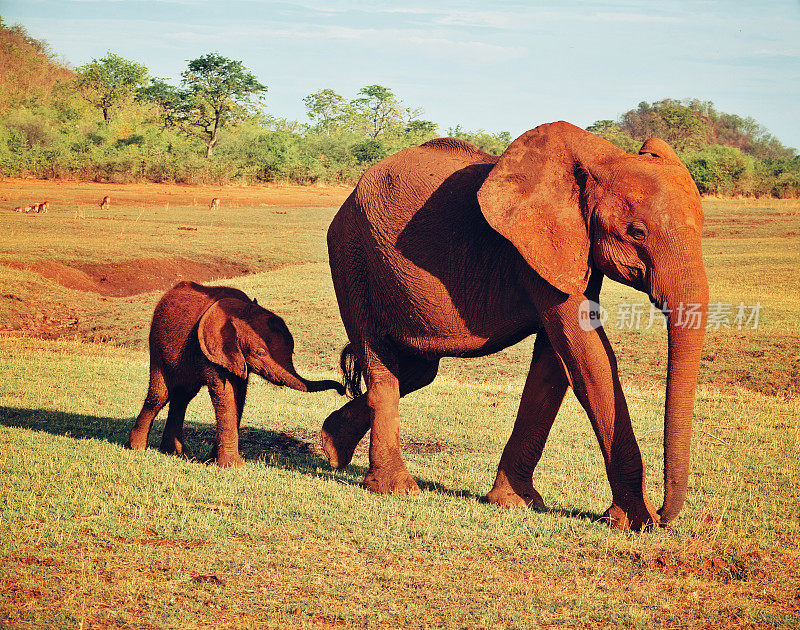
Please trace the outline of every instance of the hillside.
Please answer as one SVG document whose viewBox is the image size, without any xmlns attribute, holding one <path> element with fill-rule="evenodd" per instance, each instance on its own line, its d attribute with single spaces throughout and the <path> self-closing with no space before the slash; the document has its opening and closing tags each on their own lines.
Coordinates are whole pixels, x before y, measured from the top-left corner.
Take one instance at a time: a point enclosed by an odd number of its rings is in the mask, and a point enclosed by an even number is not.
<svg viewBox="0 0 800 630">
<path fill-rule="evenodd" d="M 224 102 L 223 94 L 211 95 L 202 106 L 195 102 L 199 91 L 192 91 L 192 69 L 216 61 L 248 77 L 242 63 L 213 53 L 190 62 L 180 88 L 149 76 L 146 66 L 111 53 L 73 71 L 60 61 L 47 43 L 30 37 L 22 25 L 6 26 L 0 18 L 0 177 L 29 177 L 51 179 L 79 179 L 111 183 L 142 182 L 171 182 L 187 184 L 216 184 L 270 182 L 353 184 L 370 165 L 397 151 L 441 135 L 457 136 L 492 154 L 500 154 L 513 139 L 508 132 L 467 131 L 459 125 L 442 131 L 435 122 L 420 119 L 422 108 L 405 106 L 387 86 L 363 86 L 351 100 L 328 88 L 305 97 L 309 123 L 273 118 L 259 99 L 237 99 L 212 139 L 203 135 L 214 124 L 195 115 L 213 109 L 213 101 Z M 751 117 L 717 111 L 711 101 L 665 99 L 651 103 L 643 102 L 614 120 L 599 120 L 586 128 L 629 152 L 636 152 L 646 138 L 658 135 L 671 144 L 689 169 L 701 193 L 715 196 L 800 197 L 800 158 Z M 251 84 L 267 90 L 250 75 Z"/>
<path fill-rule="evenodd" d="M 6 26 L 0 17 L 0 112 L 27 105 L 32 106 L 49 102 L 59 87 L 74 80 L 75 76 L 74 72 L 61 63 L 46 42 L 34 39 L 20 25 Z"/>
</svg>

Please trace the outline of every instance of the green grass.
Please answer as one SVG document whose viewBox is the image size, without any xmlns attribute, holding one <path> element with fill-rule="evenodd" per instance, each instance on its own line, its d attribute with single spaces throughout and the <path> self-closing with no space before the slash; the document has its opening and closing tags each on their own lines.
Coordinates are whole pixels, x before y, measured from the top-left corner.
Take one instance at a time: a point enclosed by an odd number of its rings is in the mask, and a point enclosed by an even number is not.
<svg viewBox="0 0 800 630">
<path fill-rule="evenodd" d="M 322 420 L 343 401 L 333 393 L 306 395 L 253 380 L 242 424 L 243 469 L 225 470 L 160 454 L 156 449 L 133 453 L 123 446 L 146 391 L 147 356 L 140 339 L 122 342 L 129 319 L 115 323 L 113 308 L 137 312 L 145 323 L 159 293 L 109 300 L 97 316 L 115 343 L 9 337 L 0 339 L 0 623 L 15 627 L 388 627 L 501 628 L 560 627 L 797 627 L 800 586 L 800 402 L 794 389 L 765 394 L 762 385 L 787 367 L 770 363 L 775 339 L 786 339 L 788 355 L 798 353 L 798 314 L 786 291 L 796 282 L 797 238 L 778 232 L 799 218 L 762 204 L 706 203 L 709 227 L 719 232 L 705 240 L 713 300 L 761 301 L 764 307 L 760 329 L 710 333 L 708 349 L 720 357 L 706 362 L 697 400 L 689 499 L 674 528 L 637 534 L 612 531 L 596 520 L 611 501 L 599 450 L 586 416 L 570 393 L 558 418 L 533 481 L 550 508 L 545 512 L 501 510 L 484 502 L 515 414 L 532 347 L 531 339 L 487 359 L 445 360 L 435 383 L 401 401 L 406 462 L 424 491 L 417 498 L 376 496 L 359 489 L 368 461 L 362 447 L 346 471 L 331 471 L 315 445 Z M 225 282 L 240 287 L 285 317 L 296 339 L 298 371 L 311 378 L 332 377 L 344 338 L 321 244 L 307 259 Z M 649 471 L 648 489 L 654 501 L 660 498 L 664 334 L 660 331 L 611 331 L 638 439 Z M 204 390 L 191 404 L 186 418 L 188 443 L 201 455 L 210 449 L 214 431 L 211 405 Z M 770 253 L 781 265 L 776 282 L 757 281 L 773 269 L 752 242 L 770 237 Z M 619 300 L 642 298 L 608 283 L 602 300 L 611 310 Z M 293 242 L 276 228 L 272 248 L 292 250 Z M 763 235 L 736 236 L 732 216 Z M 315 215 L 320 235 L 332 208 Z M 764 350 L 764 357 L 741 356 L 751 347 Z M 150 436 L 157 445 L 164 414 Z"/>
</svg>

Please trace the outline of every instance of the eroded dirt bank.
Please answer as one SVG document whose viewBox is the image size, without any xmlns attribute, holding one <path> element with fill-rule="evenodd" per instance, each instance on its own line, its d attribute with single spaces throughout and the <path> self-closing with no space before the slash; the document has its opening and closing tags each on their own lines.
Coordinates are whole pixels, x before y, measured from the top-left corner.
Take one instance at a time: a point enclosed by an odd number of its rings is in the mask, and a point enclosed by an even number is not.
<svg viewBox="0 0 800 630">
<path fill-rule="evenodd" d="M 106 297 L 124 297 L 157 290 L 166 290 L 181 280 L 188 279 L 198 282 L 205 282 L 222 278 L 230 278 L 264 270 L 226 261 L 198 261 L 181 258 L 145 258 L 109 263 L 68 263 L 51 260 L 46 260 L 27 263 L 12 261 L 0 263 L 11 268 L 32 271 L 67 288 L 82 291 L 96 293 Z"/>
</svg>

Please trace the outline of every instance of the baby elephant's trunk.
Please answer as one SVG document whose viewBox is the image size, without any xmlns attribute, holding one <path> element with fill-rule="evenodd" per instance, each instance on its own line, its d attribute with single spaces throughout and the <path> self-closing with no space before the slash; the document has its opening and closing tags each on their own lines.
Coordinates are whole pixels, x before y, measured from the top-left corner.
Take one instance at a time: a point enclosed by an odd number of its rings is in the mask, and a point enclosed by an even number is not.
<svg viewBox="0 0 800 630">
<path fill-rule="evenodd" d="M 318 392 L 332 389 L 337 391 L 340 395 L 344 395 L 345 390 L 342 384 L 336 381 L 330 380 L 324 380 L 316 381 L 308 380 L 298 375 L 294 368 L 288 370 L 277 363 L 273 363 L 270 375 L 267 379 L 276 384 L 286 386 L 299 391 L 308 392 Z"/>
<path fill-rule="evenodd" d="M 341 383 L 331 380 L 309 381 L 301 379 L 302 383 L 306 386 L 306 391 L 311 392 L 316 392 L 335 389 L 339 395 L 344 395 L 345 390 Z"/>
</svg>

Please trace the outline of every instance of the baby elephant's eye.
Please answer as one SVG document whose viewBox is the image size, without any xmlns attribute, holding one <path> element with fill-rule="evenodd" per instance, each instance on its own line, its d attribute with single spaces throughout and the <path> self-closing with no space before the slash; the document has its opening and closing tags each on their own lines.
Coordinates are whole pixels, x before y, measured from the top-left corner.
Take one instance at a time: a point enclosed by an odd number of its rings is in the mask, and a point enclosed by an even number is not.
<svg viewBox="0 0 800 630">
<path fill-rule="evenodd" d="M 638 221 L 634 221 L 628 226 L 627 231 L 632 238 L 637 241 L 644 241 L 647 236 L 647 232 L 646 228 L 644 224 Z"/>
<path fill-rule="evenodd" d="M 266 348 L 257 348 L 255 351 L 256 355 L 266 355 L 268 352 Z"/>
</svg>

